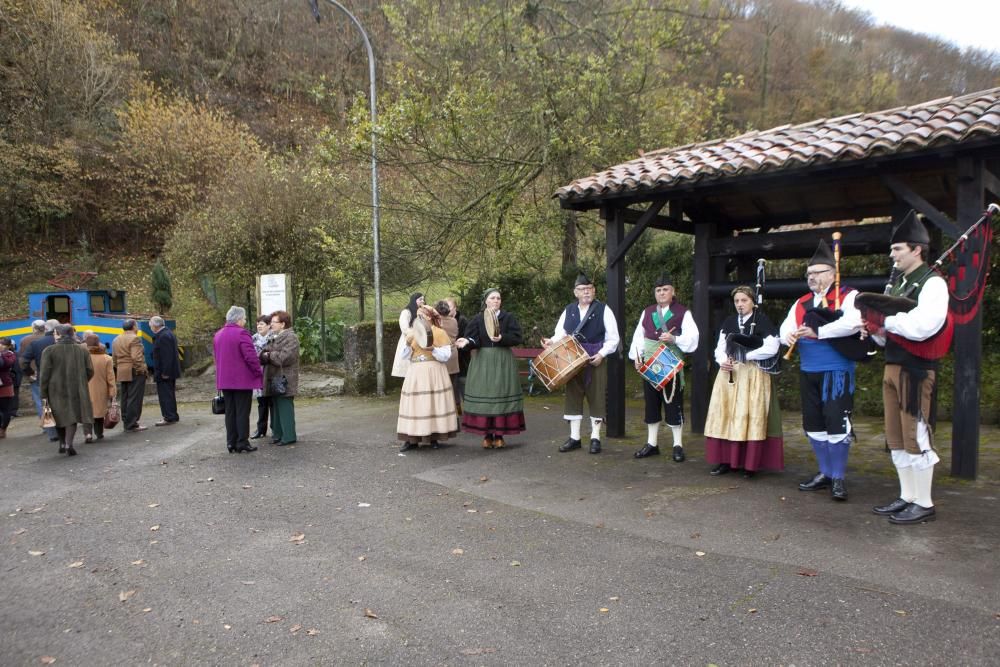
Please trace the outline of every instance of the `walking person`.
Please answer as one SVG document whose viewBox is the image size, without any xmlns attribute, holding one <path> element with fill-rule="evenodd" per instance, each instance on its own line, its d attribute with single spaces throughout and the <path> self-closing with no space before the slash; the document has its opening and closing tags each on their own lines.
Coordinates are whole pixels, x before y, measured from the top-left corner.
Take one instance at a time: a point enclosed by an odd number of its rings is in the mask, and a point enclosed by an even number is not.
<svg viewBox="0 0 1000 667">
<path fill-rule="evenodd" d="M 214 336 L 213 345 L 216 373 L 216 389 L 222 392 L 225 410 L 225 421 L 227 450 L 231 453 L 253 452 L 258 448 L 249 444 L 249 419 L 253 390 L 262 388 L 263 371 L 250 334 L 246 329 L 246 312 L 244 308 L 234 305 L 227 311 L 225 324 Z"/>
<path fill-rule="evenodd" d="M 68 324 L 59 324 L 54 330 L 55 342 L 44 350 L 41 361 L 40 392 L 43 401 L 47 401 L 52 411 L 59 440 L 59 452 L 73 456 L 77 453 L 73 445 L 78 424 L 89 425 L 93 424 L 93 411 L 88 384 L 94 372 L 90 353 L 77 342 L 74 328 Z"/>
<path fill-rule="evenodd" d="M 176 397 L 176 381 L 181 373 L 181 368 L 178 344 L 173 331 L 166 327 L 164 319 L 158 315 L 150 318 L 150 327 L 154 335 L 152 354 L 154 377 L 162 419 L 156 422 L 153 426 L 163 426 L 179 422 Z"/>
<path fill-rule="evenodd" d="M 299 381 L 299 360 L 300 342 L 292 327 L 291 316 L 285 311 L 275 311 L 270 318 L 272 336 L 259 357 L 264 369 L 263 394 L 271 398 L 272 414 L 272 435 L 271 444 L 282 446 L 297 442 L 294 403 Z"/>
<path fill-rule="evenodd" d="M 39 381 L 41 360 L 44 349 L 55 343 L 54 330 L 59 324 L 59 320 L 51 319 L 46 321 L 35 320 L 32 325 L 33 333 L 22 342 L 21 357 L 21 364 L 25 377 L 30 378 L 32 398 L 35 404 L 37 415 L 42 417 L 42 404 Z M 51 442 L 59 440 L 55 427 L 42 429 Z"/>
<path fill-rule="evenodd" d="M 14 385 L 14 371 L 18 365 L 17 358 L 13 350 L 13 342 L 9 337 L 0 338 L 0 439 L 6 438 L 6 431 L 13 416 L 18 398 Z"/>
<path fill-rule="evenodd" d="M 140 421 L 148 371 L 142 343 L 137 334 L 137 323 L 133 318 L 127 318 L 122 323 L 123 332 L 112 341 L 112 355 L 116 370 L 116 377 L 121 387 L 120 391 L 123 428 L 125 432 L 139 432 L 147 429 Z"/>
<path fill-rule="evenodd" d="M 117 389 L 112 359 L 107 353 L 104 345 L 100 343 L 99 337 L 93 333 L 84 335 L 84 343 L 91 357 L 94 373 L 89 381 L 88 386 L 94 418 L 92 427 L 84 423 L 85 443 L 91 443 L 95 439 L 104 439 L 104 418 L 108 411 L 109 403 L 117 397 Z"/>
</svg>

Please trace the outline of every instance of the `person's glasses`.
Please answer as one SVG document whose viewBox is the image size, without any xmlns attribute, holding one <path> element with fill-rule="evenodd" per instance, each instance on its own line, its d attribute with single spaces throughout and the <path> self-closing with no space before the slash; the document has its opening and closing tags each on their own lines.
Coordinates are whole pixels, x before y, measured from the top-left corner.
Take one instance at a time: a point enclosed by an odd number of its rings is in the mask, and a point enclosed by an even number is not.
<svg viewBox="0 0 1000 667">
<path fill-rule="evenodd" d="M 807 271 L 804 276 L 808 279 L 809 278 L 816 277 L 823 274 L 831 271 L 831 269 L 824 269 L 822 270 Z"/>
</svg>

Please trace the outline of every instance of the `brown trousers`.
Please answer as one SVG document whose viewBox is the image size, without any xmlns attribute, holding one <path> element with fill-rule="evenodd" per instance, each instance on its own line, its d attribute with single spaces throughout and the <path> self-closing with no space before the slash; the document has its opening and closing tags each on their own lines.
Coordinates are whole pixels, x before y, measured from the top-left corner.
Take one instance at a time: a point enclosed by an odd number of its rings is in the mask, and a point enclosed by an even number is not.
<svg viewBox="0 0 1000 667">
<path fill-rule="evenodd" d="M 899 364 L 886 364 L 883 377 L 883 392 L 885 435 L 888 447 L 893 450 L 903 449 L 908 453 L 918 455 L 922 453 L 917 440 L 917 424 L 921 417 L 927 425 L 929 438 L 931 437 L 930 426 L 931 401 L 936 379 L 936 371 L 927 371 L 927 378 L 920 387 L 919 410 L 917 415 L 908 414 L 905 409 L 905 403 L 909 388 L 910 379 Z"/>
<path fill-rule="evenodd" d="M 586 398 L 592 418 L 604 419 L 606 414 L 607 398 L 607 358 L 598 366 L 587 366 L 567 383 L 564 406 L 564 415 L 583 415 L 583 399 Z M 584 385 L 585 378 L 590 375 L 590 382 L 588 386 Z"/>
</svg>

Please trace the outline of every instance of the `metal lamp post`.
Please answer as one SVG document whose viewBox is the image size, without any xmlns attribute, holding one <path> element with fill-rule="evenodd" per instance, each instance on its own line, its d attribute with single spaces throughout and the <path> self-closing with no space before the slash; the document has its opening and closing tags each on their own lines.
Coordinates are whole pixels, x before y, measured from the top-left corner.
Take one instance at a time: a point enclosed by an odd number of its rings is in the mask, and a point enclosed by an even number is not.
<svg viewBox="0 0 1000 667">
<path fill-rule="evenodd" d="M 370 40 L 360 21 L 337 0 L 326 0 L 332 5 L 344 13 L 358 29 L 361 34 L 368 56 L 370 84 L 371 158 L 373 261 L 376 329 L 375 333 L 377 394 L 382 397 L 385 393 L 382 299 L 380 273 L 380 262 L 379 199 L 376 145 L 377 117 L 376 113 L 375 60 Z M 317 0 L 309 0 L 314 17 L 318 23 L 321 17 Z"/>
</svg>

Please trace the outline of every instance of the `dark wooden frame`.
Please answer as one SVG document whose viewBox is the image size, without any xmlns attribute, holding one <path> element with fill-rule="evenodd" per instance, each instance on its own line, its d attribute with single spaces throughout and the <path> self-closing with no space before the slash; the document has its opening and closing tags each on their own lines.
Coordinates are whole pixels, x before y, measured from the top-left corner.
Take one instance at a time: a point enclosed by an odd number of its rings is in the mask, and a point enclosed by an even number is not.
<svg viewBox="0 0 1000 667">
<path fill-rule="evenodd" d="M 937 149 L 928 149 L 858 161 L 828 164 L 772 173 L 731 176 L 651 190 L 620 192 L 561 202 L 563 208 L 582 211 L 598 209 L 606 228 L 607 266 L 607 302 L 616 315 L 624 346 L 628 344 L 625 332 L 633 314 L 625 313 L 625 254 L 646 229 L 660 229 L 694 235 L 695 259 L 691 309 L 703 339 L 691 357 L 690 424 L 697 434 L 703 430 L 708 408 L 713 323 L 719 323 L 725 310 L 726 260 L 745 266 L 759 258 L 809 258 L 820 236 L 829 232 L 830 223 L 888 217 L 892 222 L 853 226 L 847 229 L 841 246 L 846 255 L 886 254 L 891 228 L 911 207 L 924 215 L 942 233 L 954 239 L 982 215 L 989 193 L 1000 200 L 1000 138 L 987 138 Z M 954 343 L 955 368 L 954 413 L 963 417 L 953 421 L 951 472 L 959 477 L 975 479 L 978 466 L 982 322 L 980 315 L 956 329 Z M 625 436 L 625 358 L 609 357 L 607 432 L 610 437 Z M 812 224 L 812 228 L 781 232 L 781 226 Z M 857 281 L 871 285 L 878 277 L 865 277 Z"/>
</svg>

